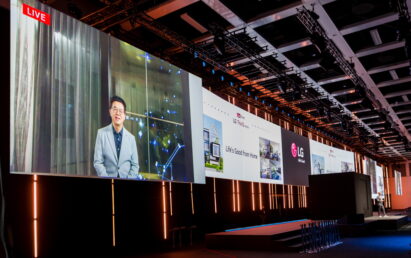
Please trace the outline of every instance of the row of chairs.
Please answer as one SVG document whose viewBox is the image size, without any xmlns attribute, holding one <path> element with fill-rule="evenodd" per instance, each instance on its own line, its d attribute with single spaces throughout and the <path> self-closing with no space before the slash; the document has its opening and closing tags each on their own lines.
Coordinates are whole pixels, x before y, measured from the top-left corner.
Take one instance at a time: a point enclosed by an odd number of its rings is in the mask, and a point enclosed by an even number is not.
<svg viewBox="0 0 411 258">
<path fill-rule="evenodd" d="M 179 247 L 179 248 L 183 247 L 183 244 L 192 246 L 193 244 L 193 231 L 198 228 L 197 227 L 196 225 L 193 225 L 189 226 L 184 226 L 174 227 L 169 230 L 169 234 L 170 234 L 172 241 L 172 247 L 175 248 Z M 187 243 L 184 242 L 189 242 Z"/>
<path fill-rule="evenodd" d="M 340 239 L 340 235 L 338 230 L 337 221 L 335 220 L 323 220 L 305 224 L 301 225 L 301 229 L 302 243 L 305 253 L 317 253 L 323 250 L 339 244 L 341 243 Z"/>
</svg>

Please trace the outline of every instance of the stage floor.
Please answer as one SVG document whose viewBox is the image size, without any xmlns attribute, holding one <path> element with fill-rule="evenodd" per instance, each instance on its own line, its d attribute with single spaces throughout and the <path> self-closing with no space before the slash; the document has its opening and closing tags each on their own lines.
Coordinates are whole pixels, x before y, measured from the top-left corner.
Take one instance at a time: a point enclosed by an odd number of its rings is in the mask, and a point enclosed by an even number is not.
<svg viewBox="0 0 411 258">
<path fill-rule="evenodd" d="M 375 216 L 367 217 L 363 220 L 367 223 L 369 222 L 380 221 L 396 221 L 401 220 L 407 218 L 407 216 L 405 215 L 394 215 L 392 216 L 388 215 L 384 217 Z"/>
<path fill-rule="evenodd" d="M 267 236 L 271 236 L 301 229 L 301 225 L 306 224 L 312 221 L 304 218 L 303 220 L 291 221 L 283 222 L 268 224 L 261 225 L 249 227 L 230 229 L 223 232 L 214 233 L 208 234 L 213 236 L 220 235 L 250 235 Z"/>
<path fill-rule="evenodd" d="M 214 249 L 238 249 L 261 250 L 284 250 L 295 251 L 301 249 L 301 225 L 306 224 L 312 221 L 307 219 L 303 219 L 301 220 L 289 221 L 241 228 L 229 229 L 224 232 L 212 233 L 206 235 L 206 247 Z"/>
</svg>

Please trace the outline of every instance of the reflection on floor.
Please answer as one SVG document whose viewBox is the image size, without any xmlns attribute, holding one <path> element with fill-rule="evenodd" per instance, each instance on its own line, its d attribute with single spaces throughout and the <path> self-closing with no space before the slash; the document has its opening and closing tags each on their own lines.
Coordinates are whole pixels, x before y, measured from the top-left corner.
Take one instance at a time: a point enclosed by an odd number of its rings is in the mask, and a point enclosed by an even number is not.
<svg viewBox="0 0 411 258">
<path fill-rule="evenodd" d="M 392 231 L 382 231 L 370 236 L 347 238 L 342 239 L 343 244 L 337 246 L 316 254 L 308 254 L 292 252 L 282 252 L 260 251 L 228 250 L 217 250 L 207 249 L 204 244 L 200 244 L 190 247 L 169 251 L 160 252 L 134 256 L 124 256 L 124 258 L 141 257 L 178 258 L 192 257 L 199 258 L 214 258 L 235 257 L 244 258 L 249 257 L 258 258 L 273 257 L 284 258 L 305 257 L 356 258 L 373 257 L 402 258 L 411 258 L 411 220 L 405 225 L 398 230 Z"/>
</svg>

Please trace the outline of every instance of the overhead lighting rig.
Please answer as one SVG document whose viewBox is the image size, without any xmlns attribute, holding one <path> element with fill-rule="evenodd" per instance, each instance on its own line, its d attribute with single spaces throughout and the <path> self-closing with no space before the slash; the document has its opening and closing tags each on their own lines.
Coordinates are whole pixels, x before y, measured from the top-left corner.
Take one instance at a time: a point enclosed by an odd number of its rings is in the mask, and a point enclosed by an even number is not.
<svg viewBox="0 0 411 258">
<path fill-rule="evenodd" d="M 390 127 L 399 128 L 392 120 L 391 116 L 388 115 L 386 110 L 382 108 L 381 103 L 376 98 L 374 94 L 369 90 L 364 82 L 356 72 L 353 63 L 346 60 L 343 55 L 336 46 L 328 37 L 326 33 L 317 20 L 319 17 L 314 11 L 307 10 L 304 6 L 298 9 L 297 17 L 310 33 L 314 44 L 319 44 L 319 48 L 323 49 L 322 55 L 325 51 L 331 56 L 335 58 L 335 63 L 347 76 L 353 83 L 357 87 L 356 91 L 359 91 L 360 96 L 368 98 L 376 111 L 385 115 L 386 119 L 392 126 Z M 379 137 L 379 134 L 373 130 L 359 118 L 343 106 L 344 113 L 350 114 L 354 121 L 356 121 L 359 126 L 366 129 L 368 135 Z M 398 6 L 402 6 L 399 9 L 405 10 L 403 15 L 408 15 L 408 10 L 403 8 L 406 7 L 406 2 L 402 0 L 398 0 Z"/>
</svg>

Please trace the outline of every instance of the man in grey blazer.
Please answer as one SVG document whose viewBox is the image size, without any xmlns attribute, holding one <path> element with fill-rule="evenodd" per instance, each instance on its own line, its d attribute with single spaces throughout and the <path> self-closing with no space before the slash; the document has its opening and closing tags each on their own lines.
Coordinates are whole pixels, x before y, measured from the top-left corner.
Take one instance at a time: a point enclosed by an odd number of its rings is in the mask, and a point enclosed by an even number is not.
<svg viewBox="0 0 411 258">
<path fill-rule="evenodd" d="M 124 100 L 117 96 L 111 98 L 109 111 L 112 122 L 111 124 L 98 130 L 94 155 L 94 167 L 96 170 L 98 176 L 105 177 L 131 178 L 136 179 L 143 179 L 139 173 L 138 154 L 135 138 L 131 133 L 124 128 L 124 124 L 126 108 L 126 104 Z"/>
</svg>

